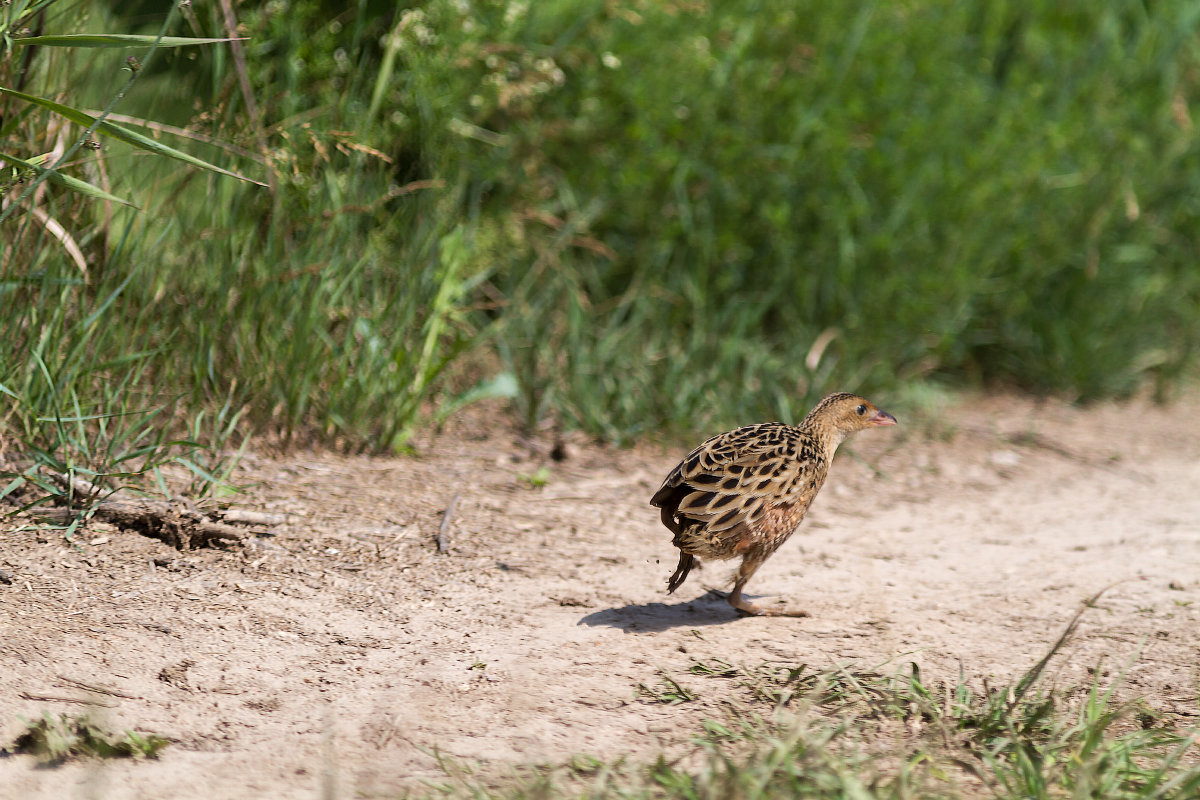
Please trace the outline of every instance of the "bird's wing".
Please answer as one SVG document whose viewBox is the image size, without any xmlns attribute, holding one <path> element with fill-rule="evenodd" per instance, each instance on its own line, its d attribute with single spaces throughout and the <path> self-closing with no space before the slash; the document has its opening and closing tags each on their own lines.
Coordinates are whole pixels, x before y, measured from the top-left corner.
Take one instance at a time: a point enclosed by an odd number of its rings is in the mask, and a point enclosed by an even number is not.
<svg viewBox="0 0 1200 800">
<path fill-rule="evenodd" d="M 820 483 L 816 476 L 820 466 L 817 450 L 797 428 L 779 423 L 765 423 L 737 429 L 712 438 L 695 449 L 673 470 L 651 502 L 662 508 L 675 499 L 674 515 L 703 523 L 713 533 L 738 529 L 753 533 L 761 528 L 764 516 L 773 509 L 801 506 L 801 514 Z M 811 474 L 813 478 L 811 490 L 806 476 Z"/>
</svg>

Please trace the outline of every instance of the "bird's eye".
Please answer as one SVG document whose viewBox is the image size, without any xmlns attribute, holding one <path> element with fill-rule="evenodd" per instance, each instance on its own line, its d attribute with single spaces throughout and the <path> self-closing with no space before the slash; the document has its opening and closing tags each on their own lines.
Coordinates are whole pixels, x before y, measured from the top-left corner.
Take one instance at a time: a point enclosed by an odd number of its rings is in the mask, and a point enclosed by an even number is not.
<svg viewBox="0 0 1200 800">
<path fill-rule="evenodd" d="M 855 410 L 858 415 L 861 416 L 865 414 L 866 410 L 866 406 L 860 403 Z"/>
</svg>

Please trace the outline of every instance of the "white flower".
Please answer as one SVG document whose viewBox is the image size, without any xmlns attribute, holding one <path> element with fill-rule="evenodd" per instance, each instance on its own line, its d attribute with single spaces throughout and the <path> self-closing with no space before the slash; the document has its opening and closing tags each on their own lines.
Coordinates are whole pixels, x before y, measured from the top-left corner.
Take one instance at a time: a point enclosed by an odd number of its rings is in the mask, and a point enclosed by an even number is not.
<svg viewBox="0 0 1200 800">
<path fill-rule="evenodd" d="M 510 2 L 505 10 L 503 18 L 503 23 L 506 27 L 510 27 L 520 18 L 525 16 L 529 7 L 529 3 L 524 1 Z"/>
</svg>

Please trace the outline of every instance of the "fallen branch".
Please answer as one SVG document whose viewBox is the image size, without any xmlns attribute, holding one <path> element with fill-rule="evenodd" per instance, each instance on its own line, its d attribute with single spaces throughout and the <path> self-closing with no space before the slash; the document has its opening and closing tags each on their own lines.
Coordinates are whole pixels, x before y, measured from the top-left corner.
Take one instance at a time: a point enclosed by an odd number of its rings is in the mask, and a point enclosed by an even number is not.
<svg viewBox="0 0 1200 800">
<path fill-rule="evenodd" d="M 244 544 L 250 531 L 213 520 L 177 501 L 117 501 L 105 500 L 93 506 L 89 513 L 92 518 L 160 540 L 178 549 L 188 549 L 200 547 L 231 548 Z M 40 516 L 61 523 L 69 522 L 79 511 L 69 508 L 56 508 L 39 511 Z"/>
<path fill-rule="evenodd" d="M 86 504 L 87 513 L 93 518 L 158 539 L 178 549 L 187 549 L 201 547 L 232 548 L 244 545 L 254 532 L 222 521 L 244 519 L 254 524 L 259 519 L 270 525 L 278 515 L 255 516 L 253 512 L 230 513 L 217 510 L 202 512 L 186 499 L 159 500 L 138 498 L 116 500 L 109 498 Z M 62 473 L 50 473 L 51 478 L 63 487 L 70 487 L 80 498 L 96 498 L 102 491 L 93 484 L 77 476 L 69 478 Z M 79 513 L 79 509 L 67 507 L 41 510 L 40 515 L 49 519 L 66 523 Z"/>
</svg>

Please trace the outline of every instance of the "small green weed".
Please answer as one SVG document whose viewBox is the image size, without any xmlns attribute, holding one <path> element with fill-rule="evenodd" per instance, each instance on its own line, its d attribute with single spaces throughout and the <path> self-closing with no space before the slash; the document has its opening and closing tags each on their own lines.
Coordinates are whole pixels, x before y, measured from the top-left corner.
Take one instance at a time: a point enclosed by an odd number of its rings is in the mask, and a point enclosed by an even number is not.
<svg viewBox="0 0 1200 800">
<path fill-rule="evenodd" d="M 119 735 L 112 734 L 85 715 L 55 715 L 47 712 L 41 718 L 28 723 L 26 728 L 14 741 L 11 747 L 13 752 L 33 755 L 48 764 L 59 764 L 73 757 L 118 758 L 156 758 L 159 752 L 170 743 L 169 739 L 153 734 L 143 734 L 128 730 Z"/>
<path fill-rule="evenodd" d="M 660 682 L 655 687 L 645 683 L 639 683 L 636 690 L 636 697 L 653 702 L 671 705 L 695 701 L 699 698 L 696 693 L 681 684 L 665 672 L 660 671 Z"/>
<path fill-rule="evenodd" d="M 520 481 L 530 488 L 542 488 L 548 484 L 552 475 L 551 470 L 545 466 L 541 466 L 531 473 L 522 473 L 517 476 Z"/>
</svg>

